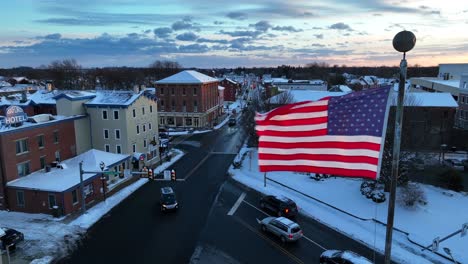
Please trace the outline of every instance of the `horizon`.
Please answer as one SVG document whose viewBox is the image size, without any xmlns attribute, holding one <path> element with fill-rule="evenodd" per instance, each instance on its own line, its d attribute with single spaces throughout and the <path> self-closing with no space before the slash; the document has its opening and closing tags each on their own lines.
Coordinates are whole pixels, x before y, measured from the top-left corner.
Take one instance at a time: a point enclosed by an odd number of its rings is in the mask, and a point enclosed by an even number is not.
<svg viewBox="0 0 468 264">
<path fill-rule="evenodd" d="M 467 38 L 464 33 L 468 22 L 468 8 L 460 1 L 439 2 L 414 0 L 393 2 L 384 0 L 372 1 L 364 0 L 351 2 L 343 0 L 286 3 L 276 0 L 239 1 L 235 3 L 224 1 L 203 1 L 192 2 L 160 0 L 156 1 L 143 0 L 136 3 L 126 0 L 104 0 L 100 1 L 80 0 L 69 2 L 53 0 L 22 0 L 4 3 L 6 7 L 1 19 L 4 26 L 0 30 L 0 68 L 37 67 L 58 60 L 74 58 L 83 68 L 126 67 L 146 67 L 156 60 L 177 61 L 184 68 L 210 69 L 214 68 L 263 67 L 272 68 L 284 65 L 297 67 L 316 62 L 349 67 L 398 67 L 402 55 L 393 49 L 392 38 L 402 30 L 412 31 L 417 37 L 416 47 L 407 54 L 408 64 L 426 67 L 449 63 L 462 63 L 468 61 Z"/>
</svg>

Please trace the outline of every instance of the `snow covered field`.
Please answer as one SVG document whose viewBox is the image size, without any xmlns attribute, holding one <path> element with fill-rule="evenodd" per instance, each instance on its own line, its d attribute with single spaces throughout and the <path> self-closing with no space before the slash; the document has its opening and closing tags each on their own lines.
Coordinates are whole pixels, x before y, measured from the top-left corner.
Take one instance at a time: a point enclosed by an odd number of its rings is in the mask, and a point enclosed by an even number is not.
<svg viewBox="0 0 468 264">
<path fill-rule="evenodd" d="M 24 233 L 25 241 L 18 245 L 19 248 L 13 257 L 31 261 L 37 259 L 32 263 L 50 263 L 52 259 L 66 254 L 76 246 L 76 244 L 91 226 L 97 222 L 104 215 L 148 181 L 148 179 L 140 179 L 106 199 L 105 203 L 104 201 L 88 209 L 86 213 L 71 221 L 65 217 L 59 218 L 53 218 L 52 216 L 43 214 L 30 214 L 15 212 L 0 211 L 0 226 L 5 227 L 13 228 Z M 184 154 L 182 151 L 174 149 L 177 154 L 169 161 L 156 168 L 154 173 L 158 174 L 180 159 Z"/>
<path fill-rule="evenodd" d="M 316 181 L 303 174 L 288 172 L 280 172 L 268 173 L 267 177 L 306 194 L 366 220 L 359 220 L 284 187 L 271 181 L 267 181 L 267 187 L 264 187 L 263 173 L 258 172 L 257 149 L 242 148 L 241 154 L 246 153 L 244 160 L 240 169 L 229 168 L 234 179 L 265 194 L 279 194 L 287 196 L 296 201 L 302 213 L 330 226 L 335 229 L 379 251 L 384 253 L 385 237 L 385 226 L 372 220 L 376 219 L 385 223 L 387 219 L 388 202 L 378 204 L 360 194 L 361 179 L 351 178 L 329 178 L 322 181 Z M 418 205 L 410 210 L 397 202 L 395 212 L 395 227 L 410 234 L 408 235 L 394 230 L 393 235 L 392 258 L 399 263 L 453 263 L 433 253 L 429 250 L 421 251 L 421 247 L 410 242 L 408 238 L 417 243 L 426 246 L 431 245 L 434 238 L 438 237 L 442 238 L 461 228 L 463 223 L 468 223 L 468 210 L 466 210 L 468 202 L 468 194 L 454 192 L 427 185 L 421 185 L 427 199 L 427 205 Z M 455 260 L 462 263 L 468 263 L 468 236 L 463 237 L 459 234 L 441 243 L 437 253 L 447 255 L 442 248 L 446 247 L 450 249 Z"/>
</svg>

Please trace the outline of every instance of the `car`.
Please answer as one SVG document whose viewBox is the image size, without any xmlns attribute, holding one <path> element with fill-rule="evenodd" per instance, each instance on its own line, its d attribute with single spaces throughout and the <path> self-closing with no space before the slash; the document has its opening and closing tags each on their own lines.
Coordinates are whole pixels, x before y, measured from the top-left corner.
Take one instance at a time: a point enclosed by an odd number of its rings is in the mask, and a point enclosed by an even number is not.
<svg viewBox="0 0 468 264">
<path fill-rule="evenodd" d="M 6 246 L 8 245 L 9 246 L 9 250 L 13 250 L 17 247 L 15 245 L 24 240 L 24 234 L 12 228 L 0 227 L 0 247 L 2 250 L 6 250 Z"/>
<path fill-rule="evenodd" d="M 320 264 L 371 264 L 374 262 L 372 262 L 366 258 L 354 252 L 347 250 L 326 250 L 321 254 L 320 259 Z"/>
<path fill-rule="evenodd" d="M 174 191 L 171 187 L 162 187 L 161 190 L 161 195 L 160 199 L 161 211 L 164 212 L 170 210 L 177 210 L 179 207 L 178 201 L 177 201 L 175 192 Z"/>
<path fill-rule="evenodd" d="M 292 217 L 296 216 L 298 212 L 298 209 L 296 203 L 292 200 L 288 198 L 283 196 L 267 195 L 268 196 L 263 196 L 260 201 L 260 207 L 265 210 L 265 209 L 268 210 L 272 211 L 275 215 L 279 216 Z"/>
<path fill-rule="evenodd" d="M 464 165 L 463 164 L 460 160 L 456 159 L 445 159 L 443 163 L 444 166 L 452 167 L 454 169 L 458 170 L 462 170 L 464 169 Z"/>
<path fill-rule="evenodd" d="M 228 124 L 229 126 L 233 126 L 236 125 L 236 118 L 234 117 L 230 117 L 232 118 L 229 118 Z"/>
<path fill-rule="evenodd" d="M 287 218 L 283 217 L 267 217 L 262 220 L 256 220 L 259 222 L 261 230 L 264 232 L 268 232 L 273 234 L 279 237 L 282 243 L 298 241 L 303 235 L 303 232 L 298 224 Z"/>
</svg>

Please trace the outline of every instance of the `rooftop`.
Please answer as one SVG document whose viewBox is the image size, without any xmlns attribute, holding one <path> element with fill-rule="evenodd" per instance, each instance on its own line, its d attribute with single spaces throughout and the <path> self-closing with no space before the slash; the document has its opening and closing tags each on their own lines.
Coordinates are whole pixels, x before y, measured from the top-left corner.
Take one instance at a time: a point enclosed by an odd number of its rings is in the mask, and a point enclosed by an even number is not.
<svg viewBox="0 0 468 264">
<path fill-rule="evenodd" d="M 183 71 L 163 79 L 156 82 L 156 84 L 201 84 L 205 83 L 218 82 L 218 80 L 209 76 L 206 75 L 193 70 L 185 70 Z"/>
<path fill-rule="evenodd" d="M 144 93 L 144 91 L 140 91 L 139 94 L 129 90 L 127 91 L 118 91 L 102 90 L 96 92 L 94 98 L 84 104 L 87 106 L 112 105 L 128 106 L 132 104 L 138 97 Z"/>
</svg>

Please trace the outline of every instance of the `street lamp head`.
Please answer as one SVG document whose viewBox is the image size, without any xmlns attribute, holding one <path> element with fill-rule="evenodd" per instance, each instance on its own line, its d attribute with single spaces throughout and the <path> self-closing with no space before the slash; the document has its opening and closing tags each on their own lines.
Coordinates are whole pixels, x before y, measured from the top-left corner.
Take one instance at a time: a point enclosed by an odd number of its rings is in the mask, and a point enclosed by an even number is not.
<svg viewBox="0 0 468 264">
<path fill-rule="evenodd" d="M 415 36 L 412 32 L 404 30 L 396 34 L 394 38 L 393 39 L 393 45 L 394 49 L 400 52 L 407 52 L 414 48 L 416 42 L 416 38 Z"/>
<path fill-rule="evenodd" d="M 99 165 L 100 165 L 101 170 L 104 170 L 105 166 L 105 164 L 102 160 Z"/>
<path fill-rule="evenodd" d="M 446 253 L 449 255 L 451 255 L 451 250 L 449 248 L 445 247 L 443 249 L 445 252 Z"/>
</svg>

